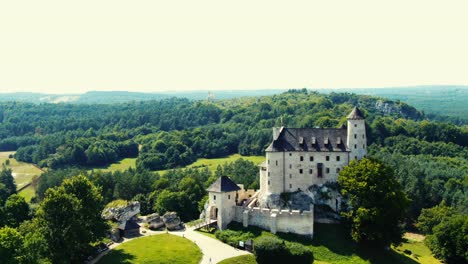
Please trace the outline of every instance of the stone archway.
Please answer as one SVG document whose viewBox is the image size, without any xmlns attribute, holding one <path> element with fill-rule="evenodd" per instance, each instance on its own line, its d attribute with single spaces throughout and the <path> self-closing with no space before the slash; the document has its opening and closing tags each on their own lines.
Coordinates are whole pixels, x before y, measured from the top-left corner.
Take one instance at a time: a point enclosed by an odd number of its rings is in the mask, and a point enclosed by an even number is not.
<svg viewBox="0 0 468 264">
<path fill-rule="evenodd" d="M 218 208 L 215 206 L 211 206 L 210 211 L 210 218 L 208 219 L 213 220 L 217 220 L 218 218 Z"/>
</svg>

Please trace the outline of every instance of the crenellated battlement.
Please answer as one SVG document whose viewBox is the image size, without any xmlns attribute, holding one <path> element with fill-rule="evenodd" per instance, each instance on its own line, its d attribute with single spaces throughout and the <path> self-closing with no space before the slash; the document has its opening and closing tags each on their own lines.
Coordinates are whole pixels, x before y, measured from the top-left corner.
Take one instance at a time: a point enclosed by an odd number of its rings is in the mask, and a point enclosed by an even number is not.
<svg viewBox="0 0 468 264">
<path fill-rule="evenodd" d="M 235 206 L 235 214 L 234 221 L 242 223 L 245 227 L 250 226 L 256 226 L 264 229 L 269 230 L 273 233 L 280 232 L 287 232 L 312 236 L 313 234 L 314 216 L 313 211 L 284 210 L 256 207 L 251 208 L 240 206 Z"/>
</svg>

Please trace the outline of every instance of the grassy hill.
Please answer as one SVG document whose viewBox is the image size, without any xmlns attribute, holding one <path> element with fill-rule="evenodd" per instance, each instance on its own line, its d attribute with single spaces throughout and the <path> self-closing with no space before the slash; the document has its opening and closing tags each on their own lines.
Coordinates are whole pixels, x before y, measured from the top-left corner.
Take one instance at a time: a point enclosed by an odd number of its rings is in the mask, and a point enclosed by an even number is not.
<svg viewBox="0 0 468 264">
<path fill-rule="evenodd" d="M 14 179 L 18 190 L 20 190 L 19 194 L 25 197 L 28 203 L 34 195 L 34 188 L 31 184 L 34 177 L 38 177 L 42 174 L 42 170 L 32 164 L 27 163 L 23 162 L 19 162 L 13 158 L 9 158 L 10 155 L 14 155 L 14 152 L 0 152 L 0 164 L 5 164 L 8 159 L 9 165 L 6 165 L 6 167 L 12 169 Z"/>
<path fill-rule="evenodd" d="M 196 245 L 196 244 L 187 239 L 168 234 L 161 234 L 152 236 L 134 239 L 119 246 L 112 250 L 99 261 L 98 264 L 115 263 L 155 263 L 153 264 L 162 263 L 185 264 L 194 264 L 199 263 L 202 257 L 201 250 Z"/>
<path fill-rule="evenodd" d="M 276 236 L 286 241 L 297 242 L 308 247 L 313 251 L 315 263 L 322 264 L 392 264 L 414 264 L 418 263 L 429 264 L 441 263 L 432 256 L 428 248 L 425 246 L 423 241 L 419 239 L 410 238 L 400 246 L 389 250 L 378 250 L 356 245 L 349 237 L 346 230 L 342 225 L 324 224 L 315 224 L 314 228 L 315 230 L 314 238 L 312 240 L 308 238 L 296 235 L 280 233 L 276 235 L 270 233 L 259 228 L 251 227 L 244 229 L 241 224 L 234 223 L 229 226 L 229 230 L 234 230 L 240 232 L 250 232 L 257 238 L 264 236 Z M 226 260 L 220 263 L 226 264 L 245 263 L 256 263 L 254 258 L 245 256 Z M 410 252 L 404 253 L 405 250 L 410 250 Z"/>
</svg>

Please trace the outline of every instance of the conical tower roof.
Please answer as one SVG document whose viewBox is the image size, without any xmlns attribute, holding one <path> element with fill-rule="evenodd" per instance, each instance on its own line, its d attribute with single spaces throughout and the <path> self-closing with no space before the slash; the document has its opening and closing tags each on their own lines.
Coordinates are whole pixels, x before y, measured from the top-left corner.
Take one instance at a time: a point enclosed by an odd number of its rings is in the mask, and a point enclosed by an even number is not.
<svg viewBox="0 0 468 264">
<path fill-rule="evenodd" d="M 358 107 L 354 107 L 354 108 L 348 116 L 347 119 L 352 119 L 356 120 L 360 119 L 364 119 L 364 117 L 362 113 L 359 109 Z"/>
<path fill-rule="evenodd" d="M 223 176 L 219 178 L 206 190 L 209 192 L 228 192 L 240 190 L 240 187 L 235 184 L 230 178 L 226 176 Z"/>
</svg>

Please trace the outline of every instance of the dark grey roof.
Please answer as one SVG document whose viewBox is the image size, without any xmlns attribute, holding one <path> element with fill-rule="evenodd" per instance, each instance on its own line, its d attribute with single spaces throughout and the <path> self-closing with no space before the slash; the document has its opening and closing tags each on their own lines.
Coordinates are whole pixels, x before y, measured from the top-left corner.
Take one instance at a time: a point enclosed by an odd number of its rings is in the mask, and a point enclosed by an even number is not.
<svg viewBox="0 0 468 264">
<path fill-rule="evenodd" d="M 223 176 L 219 178 L 207 189 L 207 191 L 216 192 L 228 192 L 240 190 L 240 187 L 235 184 L 230 178 L 226 176 Z"/>
<path fill-rule="evenodd" d="M 362 113 L 359 109 L 358 107 L 354 107 L 354 108 L 350 114 L 348 115 L 347 119 L 364 119 L 364 117 Z"/>
<path fill-rule="evenodd" d="M 118 228 L 121 230 L 129 230 L 136 229 L 140 228 L 140 225 L 134 221 L 133 220 L 130 220 L 126 221 L 124 223 L 120 224 Z"/>
<path fill-rule="evenodd" d="M 266 150 L 267 151 L 335 151 L 339 152 L 348 151 L 346 146 L 347 138 L 347 129 L 340 129 L 302 128 L 282 128 L 281 131 Z"/>
</svg>

